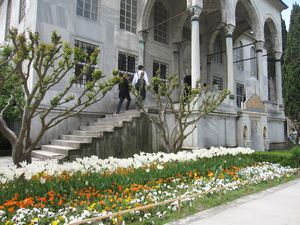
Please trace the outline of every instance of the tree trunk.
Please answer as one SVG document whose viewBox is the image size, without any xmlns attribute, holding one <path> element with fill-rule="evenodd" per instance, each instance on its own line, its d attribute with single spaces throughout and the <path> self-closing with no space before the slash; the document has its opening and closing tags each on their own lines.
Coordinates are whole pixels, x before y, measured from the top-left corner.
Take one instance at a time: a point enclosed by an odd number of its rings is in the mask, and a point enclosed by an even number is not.
<svg viewBox="0 0 300 225">
<path fill-rule="evenodd" d="M 12 158 L 15 165 L 17 165 L 17 167 L 20 167 L 20 163 L 26 161 L 27 164 L 30 164 L 32 162 L 31 151 L 27 152 L 26 149 L 22 143 L 21 145 L 18 141 L 14 146 L 13 144 L 12 154 Z"/>
<path fill-rule="evenodd" d="M 12 155 L 13 163 L 19 167 L 20 167 L 20 163 L 23 161 L 22 158 L 22 149 L 21 149 L 15 145 L 13 145 L 12 148 Z"/>
</svg>

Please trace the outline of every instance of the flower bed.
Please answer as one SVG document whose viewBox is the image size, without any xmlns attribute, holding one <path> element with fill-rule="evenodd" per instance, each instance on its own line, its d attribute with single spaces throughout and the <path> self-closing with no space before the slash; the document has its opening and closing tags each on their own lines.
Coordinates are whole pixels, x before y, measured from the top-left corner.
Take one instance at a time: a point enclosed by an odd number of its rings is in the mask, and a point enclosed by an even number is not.
<svg viewBox="0 0 300 225">
<path fill-rule="evenodd" d="M 0 169 L 0 183 L 4 184 L 18 178 L 22 175 L 24 175 L 25 179 L 29 180 L 42 173 L 47 173 L 47 176 L 58 177 L 66 172 L 71 176 L 78 172 L 83 174 L 88 173 L 99 173 L 103 174 L 108 173 L 118 172 L 119 169 L 135 169 L 149 167 L 156 163 L 158 169 L 161 168 L 160 164 L 175 162 L 180 162 L 195 161 L 204 158 L 210 158 L 218 156 L 230 155 L 234 156 L 240 154 L 244 155 L 253 153 L 253 150 L 246 148 L 224 148 L 220 147 L 220 148 L 203 149 L 190 151 L 183 151 L 176 154 L 170 154 L 161 152 L 157 153 L 147 153 L 135 154 L 133 158 L 121 159 L 110 157 L 106 159 L 100 159 L 96 157 L 79 158 L 75 161 L 70 163 L 58 164 L 57 160 L 43 161 L 28 165 L 22 163 L 22 168 L 19 168 L 12 166 L 7 169 Z"/>
<path fill-rule="evenodd" d="M 166 154 L 162 153 L 152 154 L 141 154 L 129 159 L 113 159 L 99 160 L 94 157 L 90 158 L 79 159 L 75 162 L 60 165 L 52 161 L 26 166 L 20 169 L 10 168 L 10 172 L 6 171 L 0 171 L 3 185 L 0 189 L 2 195 L 0 205 L 0 222 L 4 224 L 62 224 L 82 220 L 86 218 L 103 215 L 122 210 L 129 209 L 178 197 L 206 191 L 216 187 L 222 187 L 234 184 L 235 186 L 227 190 L 233 190 L 242 187 L 244 181 L 249 180 L 253 183 L 257 183 L 272 179 L 276 179 L 291 175 L 296 170 L 269 163 L 254 164 L 252 160 L 242 159 L 253 151 L 246 149 L 220 149 L 211 151 L 205 150 L 199 150 L 191 152 L 184 152 L 177 154 Z M 144 211 L 138 211 L 134 213 L 104 221 L 109 224 L 124 221 L 128 223 L 136 221 L 143 223 L 151 223 L 154 217 L 163 217 L 167 211 L 176 210 L 176 203 Z M 184 204 L 192 204 L 192 198 Z M 19 179 L 23 172 L 25 179 Z M 107 182 L 104 186 L 101 182 Z"/>
</svg>

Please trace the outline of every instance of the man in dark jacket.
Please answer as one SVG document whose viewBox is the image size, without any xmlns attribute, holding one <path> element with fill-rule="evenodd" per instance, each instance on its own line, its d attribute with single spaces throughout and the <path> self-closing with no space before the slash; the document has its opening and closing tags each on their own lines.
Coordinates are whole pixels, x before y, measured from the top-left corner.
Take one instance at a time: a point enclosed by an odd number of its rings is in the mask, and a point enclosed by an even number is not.
<svg viewBox="0 0 300 225">
<path fill-rule="evenodd" d="M 126 97 L 127 101 L 125 109 L 128 110 L 130 105 L 131 100 L 129 88 L 129 79 L 128 74 L 124 74 L 124 75 L 120 73 L 119 91 L 119 103 L 117 109 L 117 114 L 120 113 L 121 108 L 124 100 Z"/>
</svg>

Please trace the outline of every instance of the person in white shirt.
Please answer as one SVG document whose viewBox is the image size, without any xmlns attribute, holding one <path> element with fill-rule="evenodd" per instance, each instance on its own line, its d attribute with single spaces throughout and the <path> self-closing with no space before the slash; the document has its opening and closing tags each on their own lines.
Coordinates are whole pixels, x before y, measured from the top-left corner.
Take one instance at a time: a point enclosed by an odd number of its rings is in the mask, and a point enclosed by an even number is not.
<svg viewBox="0 0 300 225">
<path fill-rule="evenodd" d="M 140 93 L 141 99 L 144 100 L 145 100 L 146 94 L 146 90 L 145 86 L 148 86 L 149 84 L 149 80 L 147 74 L 144 70 L 144 68 L 141 64 L 140 66 L 139 64 L 137 73 L 134 74 L 134 77 L 132 83 L 133 87 L 135 87 Z"/>
</svg>

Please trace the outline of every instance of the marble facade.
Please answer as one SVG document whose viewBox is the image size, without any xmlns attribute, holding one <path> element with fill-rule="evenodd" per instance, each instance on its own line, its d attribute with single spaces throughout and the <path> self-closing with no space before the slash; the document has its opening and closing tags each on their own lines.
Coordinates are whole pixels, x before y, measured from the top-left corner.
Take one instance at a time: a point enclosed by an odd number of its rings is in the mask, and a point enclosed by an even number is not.
<svg viewBox="0 0 300 225">
<path fill-rule="evenodd" d="M 166 66 L 166 75 L 177 73 L 182 82 L 186 75 L 192 75 L 192 88 L 198 78 L 203 83 L 213 84 L 217 83 L 220 88 L 226 88 L 230 90 L 231 94 L 221 106 L 219 112 L 211 115 L 200 121 L 198 127 L 193 134 L 186 140 L 185 145 L 191 147 L 228 146 L 248 146 L 262 151 L 270 148 L 270 145 L 284 142 L 284 124 L 285 118 L 282 97 L 282 82 L 280 60 L 282 50 L 281 29 L 281 11 L 288 7 L 280 0 L 126 0 L 121 2 L 129 5 L 136 1 L 136 9 L 132 7 L 130 13 L 136 13 L 135 25 L 131 22 L 129 29 L 120 25 L 122 5 L 120 0 L 97 0 L 97 12 L 96 19 L 89 18 L 78 14 L 78 1 L 74 0 L 55 1 L 51 0 L 26 0 L 25 18 L 20 21 L 20 0 L 1 0 L 0 5 L 0 43 L 5 41 L 8 13 L 8 5 L 11 4 L 11 8 L 9 26 L 18 28 L 20 32 L 30 29 L 40 34 L 43 40 L 48 41 L 52 32 L 57 31 L 65 41 L 72 43 L 77 40 L 99 46 L 101 50 L 98 66 L 108 75 L 119 66 L 119 53 L 122 52 L 135 57 L 135 66 L 143 64 L 150 78 L 155 74 L 154 64 Z M 118 90 L 114 89 L 101 103 L 92 106 L 84 113 L 84 117 L 90 114 L 95 116 L 98 112 L 105 113 L 114 113 L 118 100 Z M 68 82 L 68 77 L 50 91 L 44 104 L 47 105 L 48 100 L 64 87 L 64 82 Z M 165 27 L 156 30 L 155 21 L 166 17 Z M 80 85 L 73 88 L 72 92 L 77 95 L 82 87 Z M 166 15 L 156 14 L 155 8 L 159 5 L 159 9 Z M 147 103 L 151 105 L 151 98 L 147 98 Z M 30 82 L 34 81 L 33 73 Z"/>
</svg>

